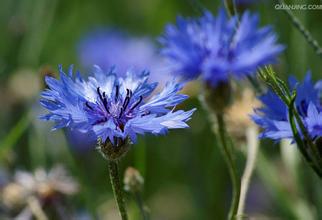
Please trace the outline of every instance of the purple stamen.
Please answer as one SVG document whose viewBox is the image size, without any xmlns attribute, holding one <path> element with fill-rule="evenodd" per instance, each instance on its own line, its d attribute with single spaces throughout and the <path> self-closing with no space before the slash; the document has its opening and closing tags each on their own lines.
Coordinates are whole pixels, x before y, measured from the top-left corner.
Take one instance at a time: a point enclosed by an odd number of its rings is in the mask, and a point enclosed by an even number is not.
<svg viewBox="0 0 322 220">
<path fill-rule="evenodd" d="M 97 92 L 99 96 L 100 100 L 103 100 L 103 98 L 100 91 L 100 87 L 97 87 Z"/>
<path fill-rule="evenodd" d="M 123 108 L 126 109 L 129 103 L 130 99 L 129 97 L 126 97 L 123 104 Z"/>
<path fill-rule="evenodd" d="M 93 110 L 93 108 L 91 107 L 87 101 L 85 103 L 86 107 L 87 107 L 91 110 Z"/>
<path fill-rule="evenodd" d="M 121 107 L 121 110 L 118 118 L 122 118 L 121 117 L 123 113 L 123 107 Z"/>
<path fill-rule="evenodd" d="M 101 95 L 100 87 L 97 87 L 97 92 L 101 101 L 102 101 L 104 107 L 107 112 L 110 113 L 108 108 L 106 94 L 104 91 Z"/>
<path fill-rule="evenodd" d="M 118 99 L 119 93 L 119 87 L 120 86 L 116 85 L 116 89 L 115 98 L 115 103 Z"/>
<path fill-rule="evenodd" d="M 138 101 L 130 108 L 130 112 L 131 111 L 134 109 L 142 102 L 143 98 L 144 97 L 140 96 Z"/>
</svg>

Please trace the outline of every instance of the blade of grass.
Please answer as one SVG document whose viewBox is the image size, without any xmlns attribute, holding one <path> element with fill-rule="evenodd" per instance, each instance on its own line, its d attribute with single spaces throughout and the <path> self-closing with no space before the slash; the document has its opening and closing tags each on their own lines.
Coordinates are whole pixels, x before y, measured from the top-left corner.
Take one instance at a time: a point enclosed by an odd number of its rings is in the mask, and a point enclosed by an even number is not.
<svg viewBox="0 0 322 220">
<path fill-rule="evenodd" d="M 8 133 L 7 135 L 0 144 L 0 160 L 3 160 L 8 153 L 15 145 L 27 129 L 29 127 L 31 120 L 30 112 L 27 112 L 23 114 L 23 115 L 15 125 Z"/>
<path fill-rule="evenodd" d="M 303 36 L 309 45 L 313 48 L 315 52 L 318 56 L 322 57 L 322 49 L 316 39 L 314 39 L 310 32 L 309 32 L 295 15 L 289 10 L 281 10 L 284 11 L 293 25 Z M 283 0 L 279 0 L 279 3 L 284 5 L 285 4 Z"/>
</svg>

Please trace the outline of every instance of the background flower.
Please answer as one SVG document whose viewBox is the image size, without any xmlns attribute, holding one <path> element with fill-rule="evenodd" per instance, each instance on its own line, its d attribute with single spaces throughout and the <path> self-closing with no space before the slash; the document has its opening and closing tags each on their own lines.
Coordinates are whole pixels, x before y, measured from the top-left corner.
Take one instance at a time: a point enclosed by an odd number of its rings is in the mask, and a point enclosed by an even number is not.
<svg viewBox="0 0 322 220">
<path fill-rule="evenodd" d="M 261 135 L 262 138 L 270 138 L 278 141 L 285 138 L 293 139 L 293 134 L 290 126 L 287 107 L 277 95 L 271 91 L 268 91 L 267 93 L 259 97 L 264 106 L 255 110 L 255 113 L 252 117 L 255 122 L 264 129 Z M 295 102 L 295 106 L 307 128 L 312 139 L 322 136 L 322 131 L 320 127 L 322 114 L 321 113 L 321 104 L 319 94 L 321 91 L 317 85 L 320 83 L 314 85 L 311 79 L 311 73 L 308 72 L 303 82 L 298 83 L 294 77 L 290 77 L 289 82 L 291 88 L 297 90 L 297 96 Z"/>
<path fill-rule="evenodd" d="M 162 53 L 169 61 L 169 67 L 172 68 L 173 73 L 177 74 L 184 78 L 189 79 L 195 78 L 201 75 L 202 79 L 213 86 L 219 85 L 217 83 L 228 81 L 230 76 L 239 79 L 256 72 L 256 69 L 264 65 L 274 63 L 278 55 L 285 47 L 276 43 L 276 36 L 270 27 L 258 28 L 259 16 L 248 12 L 243 13 L 239 25 L 237 21 L 237 17 L 227 18 L 226 13 L 221 9 L 215 18 L 209 11 L 205 11 L 202 17 L 195 19 L 178 17 L 176 25 L 169 24 L 166 28 L 164 34 L 161 38 L 160 41 L 163 46 Z"/>
<path fill-rule="evenodd" d="M 100 66 L 103 70 L 108 71 L 113 67 L 115 67 L 118 73 L 124 75 L 128 69 L 133 69 L 133 71 L 139 71 L 146 70 L 151 72 L 150 80 L 158 82 L 166 82 L 169 78 L 169 73 L 165 67 L 163 58 L 159 56 L 156 48 L 152 40 L 147 37 L 134 37 L 126 33 L 119 30 L 114 30 L 105 28 L 101 28 L 87 33 L 82 37 L 77 46 L 77 50 L 79 61 L 85 68 L 90 68 L 94 65 Z"/>
<path fill-rule="evenodd" d="M 36 213 L 41 213 L 45 216 L 45 212 L 48 213 L 53 211 L 58 213 L 65 217 L 70 215 L 70 209 L 67 209 L 65 201 L 69 197 L 75 195 L 79 190 L 79 183 L 71 177 L 62 165 L 57 165 L 47 171 L 43 168 L 37 168 L 33 173 L 26 171 L 17 170 L 14 175 L 12 181 L 8 182 L 0 192 L 0 197 L 1 199 L 0 206 L 3 206 L 7 209 L 1 214 L 7 214 L 6 218 L 2 216 L 5 219 L 32 219 L 39 216 Z M 64 206 L 57 206 L 57 204 L 64 204 Z M 37 206 L 37 211 L 33 208 Z"/>
</svg>

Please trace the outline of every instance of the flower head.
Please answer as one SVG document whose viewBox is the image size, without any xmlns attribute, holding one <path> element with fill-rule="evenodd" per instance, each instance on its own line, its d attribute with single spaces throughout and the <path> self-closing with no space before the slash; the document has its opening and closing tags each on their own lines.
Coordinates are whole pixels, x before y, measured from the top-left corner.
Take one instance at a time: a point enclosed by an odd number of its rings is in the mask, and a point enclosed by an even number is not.
<svg viewBox="0 0 322 220">
<path fill-rule="evenodd" d="M 232 77 L 239 79 L 248 75 L 255 73 L 256 69 L 264 65 L 272 63 L 276 61 L 276 57 L 284 48 L 282 45 L 276 44 L 276 36 L 270 27 L 258 28 L 259 17 L 246 12 L 242 15 L 239 25 L 236 16 L 229 19 L 223 10 L 220 10 L 218 16 L 214 17 L 210 12 L 206 11 L 202 17 L 195 19 L 178 17 L 176 25 L 171 24 L 166 27 L 165 32 L 160 41 L 163 46 L 162 53 L 169 61 L 169 65 L 175 73 L 186 79 L 191 79 L 200 76 L 209 84 L 216 87 L 220 82 L 226 82 Z"/>
<path fill-rule="evenodd" d="M 32 196 L 38 199 L 42 202 L 48 201 L 52 199 L 58 199 L 57 195 L 69 196 L 73 195 L 78 192 L 79 188 L 78 184 L 72 177 L 68 175 L 67 171 L 60 165 L 56 165 L 56 166 L 49 170 L 48 172 L 42 168 L 36 169 L 34 173 L 32 173 L 25 171 L 16 171 L 13 181 L 8 183 L 3 189 L 1 198 L 5 206 L 11 209 L 16 209 L 26 205 L 28 201 Z"/>
<path fill-rule="evenodd" d="M 310 101 L 307 112 L 307 116 L 305 119 L 305 123 L 306 121 L 307 128 L 312 137 L 322 137 L 322 111 L 319 111 L 316 105 L 315 105 L 311 102 Z"/>
<path fill-rule="evenodd" d="M 320 94 L 321 90 L 319 86 L 320 82 L 314 85 L 312 81 L 310 72 L 308 72 L 303 82 L 299 84 L 292 76 L 289 81 L 290 86 L 292 89 L 296 88 L 297 96 L 295 102 L 295 106 L 312 140 L 315 140 L 322 136 L 322 107 Z M 287 107 L 279 98 L 276 94 L 269 90 L 267 93 L 259 97 L 264 106 L 255 110 L 255 113 L 252 117 L 255 122 L 264 129 L 261 135 L 262 138 L 269 138 L 278 141 L 282 139 L 294 139 L 289 120 L 288 111 Z"/>
<path fill-rule="evenodd" d="M 93 140 L 109 141 L 113 145 L 117 145 L 127 139 L 135 142 L 138 134 L 150 133 L 155 134 L 165 134 L 169 129 L 178 128 L 188 128 L 186 123 L 190 118 L 195 109 L 186 112 L 181 110 L 175 111 L 174 107 L 186 99 L 188 96 L 176 93 L 184 86 L 173 81 L 167 83 L 162 91 L 155 95 L 150 96 L 156 87 L 158 83 L 147 83 L 149 72 L 142 72 L 138 74 L 134 72 L 128 71 L 125 77 L 120 77 L 115 74 L 113 68 L 109 72 L 105 72 L 97 66 L 94 67 L 94 75 L 84 80 L 78 72 L 74 78 L 72 67 L 71 67 L 67 76 L 60 66 L 60 80 L 49 77 L 45 79 L 49 88 L 42 93 L 41 103 L 45 108 L 49 110 L 48 114 L 41 118 L 45 120 L 53 120 L 56 124 L 53 129 L 65 127 L 69 127 L 89 134 Z"/>
</svg>

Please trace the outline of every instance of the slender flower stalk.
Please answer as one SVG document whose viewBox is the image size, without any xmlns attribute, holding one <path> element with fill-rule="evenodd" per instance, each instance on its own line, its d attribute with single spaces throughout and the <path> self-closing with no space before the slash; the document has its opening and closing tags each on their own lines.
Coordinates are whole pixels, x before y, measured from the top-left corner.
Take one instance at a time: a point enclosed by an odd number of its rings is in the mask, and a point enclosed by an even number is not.
<svg viewBox="0 0 322 220">
<path fill-rule="evenodd" d="M 139 209 L 143 220 L 148 220 L 150 219 L 150 215 L 148 207 L 146 206 L 144 202 L 141 194 L 143 189 L 144 184 L 144 180 L 139 171 L 132 167 L 128 167 L 125 172 L 124 179 L 124 190 L 132 194 Z"/>
<path fill-rule="evenodd" d="M 44 212 L 39 200 L 33 196 L 30 196 L 27 200 L 28 208 L 29 206 L 30 210 L 37 220 L 48 220 L 48 218 Z"/>
<path fill-rule="evenodd" d="M 237 8 L 236 0 L 224 0 L 224 3 L 225 9 L 228 15 L 231 17 L 235 15 L 238 17 L 238 13 Z M 232 10 L 230 9 L 232 6 Z"/>
<path fill-rule="evenodd" d="M 230 7 L 229 0 L 224 0 L 224 6 L 227 13 L 227 15 L 231 17 L 233 14 L 232 15 L 229 5 Z"/>
<path fill-rule="evenodd" d="M 231 141 L 228 136 L 224 117 L 225 115 L 225 109 L 227 105 L 230 94 L 230 88 L 228 88 L 226 84 L 214 90 L 205 90 L 203 96 L 201 96 L 201 100 L 210 117 L 209 117 L 213 125 L 213 130 L 219 141 L 220 142 L 219 147 L 221 151 L 223 157 L 226 163 L 231 180 L 232 184 L 232 200 L 229 211 L 228 219 L 232 220 L 236 218 L 239 204 L 240 190 L 240 179 L 236 165 L 234 155 L 234 150 L 231 145 Z M 217 96 L 217 99 L 212 99 Z"/>
<path fill-rule="evenodd" d="M 236 217 L 238 209 L 239 204 L 240 190 L 240 179 L 238 174 L 234 156 L 233 155 L 229 146 L 227 139 L 226 128 L 224 118 L 222 114 L 217 114 L 216 116 L 218 124 L 218 133 L 219 139 L 221 143 L 221 147 L 222 153 L 226 162 L 232 182 L 232 200 L 229 213 L 229 219 L 233 220 Z"/>
<path fill-rule="evenodd" d="M 141 194 L 138 192 L 137 192 L 134 194 L 135 200 L 138 206 L 143 220 L 148 220 L 150 219 L 149 212 L 143 201 Z"/>
<path fill-rule="evenodd" d="M 258 141 L 258 132 L 256 126 L 252 126 L 247 129 L 246 134 L 247 154 L 247 159 L 246 164 L 242 178 L 241 183 L 241 187 L 239 200 L 239 204 L 237 213 L 237 217 L 238 219 L 242 219 L 243 218 L 245 205 L 246 197 L 249 186 L 250 180 L 254 170 L 256 163 L 258 151 L 259 144 Z"/>
<path fill-rule="evenodd" d="M 123 195 L 123 192 L 120 180 L 119 173 L 118 163 L 117 161 L 109 160 L 108 162 L 108 166 L 110 178 L 115 199 L 116 200 L 119 211 L 122 218 L 122 220 L 126 220 L 128 219 L 126 209 L 125 203 Z"/>
</svg>

